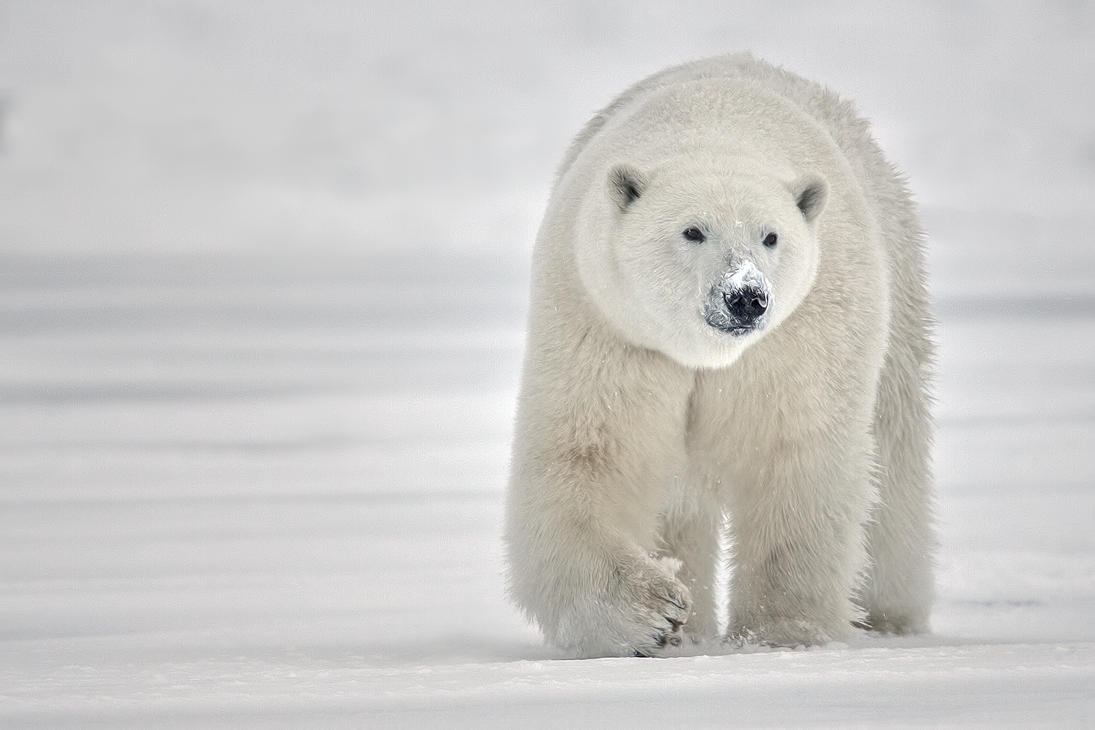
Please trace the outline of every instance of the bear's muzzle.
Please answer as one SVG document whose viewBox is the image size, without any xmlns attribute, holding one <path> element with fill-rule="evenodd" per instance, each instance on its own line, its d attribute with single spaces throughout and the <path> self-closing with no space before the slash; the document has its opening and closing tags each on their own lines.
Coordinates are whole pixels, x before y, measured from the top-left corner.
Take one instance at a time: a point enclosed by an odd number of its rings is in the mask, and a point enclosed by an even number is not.
<svg viewBox="0 0 1095 730">
<path fill-rule="evenodd" d="M 767 279 L 752 262 L 745 260 L 735 269 L 728 271 L 709 293 L 704 309 L 704 318 L 708 325 L 722 332 L 735 336 L 740 336 L 765 327 L 771 296 L 771 287 Z"/>
</svg>

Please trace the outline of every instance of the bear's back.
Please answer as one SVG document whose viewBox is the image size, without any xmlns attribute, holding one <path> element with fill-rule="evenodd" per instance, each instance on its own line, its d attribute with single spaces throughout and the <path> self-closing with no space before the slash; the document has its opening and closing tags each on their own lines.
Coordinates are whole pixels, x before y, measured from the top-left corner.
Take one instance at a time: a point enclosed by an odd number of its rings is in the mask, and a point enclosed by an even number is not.
<svg viewBox="0 0 1095 730">
<path fill-rule="evenodd" d="M 556 186 L 591 142 L 612 121 L 632 111 L 660 92 L 695 81 L 723 78 L 740 80 L 754 86 L 758 86 L 792 104 L 822 127 L 847 159 L 855 175 L 861 179 L 877 177 L 880 171 L 887 177 L 890 169 L 870 135 L 868 123 L 858 115 L 854 105 L 819 85 L 757 59 L 749 53 L 716 57 L 692 62 L 667 69 L 635 84 L 617 97 L 589 121 L 574 140 L 557 172 Z M 885 167 L 880 170 L 876 168 L 879 163 Z"/>
</svg>

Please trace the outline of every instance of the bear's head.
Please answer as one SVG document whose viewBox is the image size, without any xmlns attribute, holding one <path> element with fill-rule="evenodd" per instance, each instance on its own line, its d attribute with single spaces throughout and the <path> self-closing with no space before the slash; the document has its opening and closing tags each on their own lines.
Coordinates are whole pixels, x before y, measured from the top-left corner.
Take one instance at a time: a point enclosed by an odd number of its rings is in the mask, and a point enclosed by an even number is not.
<svg viewBox="0 0 1095 730">
<path fill-rule="evenodd" d="M 612 164 L 585 202 L 578 226 L 576 256 L 582 284 L 603 316 L 631 343 L 661 352 L 689 367 L 719 367 L 729 365 L 750 345 L 779 325 L 802 302 L 812 286 L 818 267 L 817 225 L 829 197 L 829 184 L 817 173 L 779 177 L 760 164 L 739 158 L 730 161 L 655 165 L 647 169 L 627 163 Z"/>
</svg>

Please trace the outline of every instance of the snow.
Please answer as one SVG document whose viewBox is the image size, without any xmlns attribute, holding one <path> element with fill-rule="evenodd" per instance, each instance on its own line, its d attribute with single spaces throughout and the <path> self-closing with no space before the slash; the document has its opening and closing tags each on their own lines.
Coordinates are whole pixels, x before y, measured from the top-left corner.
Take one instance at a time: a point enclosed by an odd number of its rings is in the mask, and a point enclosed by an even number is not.
<svg viewBox="0 0 1095 730">
<path fill-rule="evenodd" d="M 548 725 L 704 726 L 1007 725 L 1084 726 L 1095 719 L 1095 221 L 1094 12 L 1089 4 L 741 4 L 626 4 L 221 3 L 128 1 L 110 4 L 0 3 L 0 526 L 0 724 L 11 726 Z M 920 200 L 931 241 L 932 285 L 941 324 L 936 459 L 941 546 L 932 635 L 907 639 L 871 637 L 809 651 L 736 652 L 716 645 L 669 659 L 561 660 L 504 598 L 499 525 L 523 341 L 529 249 L 556 162 L 586 117 L 629 82 L 676 61 L 746 47 L 855 97 Z"/>
</svg>

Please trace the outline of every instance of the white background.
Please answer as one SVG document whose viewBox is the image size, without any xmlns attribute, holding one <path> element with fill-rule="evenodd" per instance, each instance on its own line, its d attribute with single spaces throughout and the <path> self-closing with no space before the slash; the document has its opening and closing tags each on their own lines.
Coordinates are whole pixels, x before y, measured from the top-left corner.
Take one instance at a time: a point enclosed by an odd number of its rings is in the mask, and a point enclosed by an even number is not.
<svg viewBox="0 0 1095 730">
<path fill-rule="evenodd" d="M 626 3 L 200 2 L 8 2 L 0 7 L 0 723 L 24 725 L 523 725 L 1090 724 L 1095 718 L 1095 55 L 1095 8 L 1089 3 Z M 812 651 L 710 654 L 661 660 L 559 661 L 502 596 L 501 505 L 524 332 L 528 257 L 556 163 L 584 120 L 629 84 L 674 62 L 748 49 L 854 98 L 889 155 L 908 175 L 930 235 L 931 280 L 940 322 L 936 457 L 941 545 L 933 635 L 909 640 L 870 638 Z"/>
</svg>

